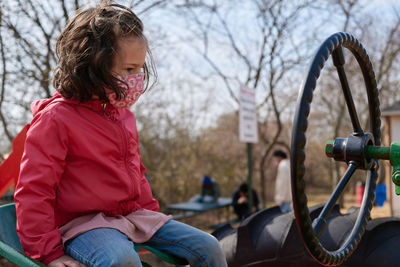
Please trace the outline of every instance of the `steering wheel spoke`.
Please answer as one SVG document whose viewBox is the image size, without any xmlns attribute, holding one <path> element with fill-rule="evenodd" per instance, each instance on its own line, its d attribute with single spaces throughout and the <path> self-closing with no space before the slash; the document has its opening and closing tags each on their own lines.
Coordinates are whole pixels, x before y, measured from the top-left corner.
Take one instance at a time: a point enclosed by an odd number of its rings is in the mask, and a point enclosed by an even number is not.
<svg viewBox="0 0 400 267">
<path fill-rule="evenodd" d="M 357 168 L 357 164 L 355 162 L 351 162 L 348 167 L 343 176 L 335 188 L 328 201 L 324 206 L 321 212 L 317 218 L 313 221 L 313 226 L 312 224 L 315 234 L 319 237 L 320 237 L 326 225 L 327 219 L 329 216 L 334 206 L 339 198 L 343 192 L 350 179 L 354 173 Z"/>
<path fill-rule="evenodd" d="M 354 133 L 358 134 L 362 134 L 363 132 L 362 128 L 360 124 L 358 116 L 353 99 L 349 83 L 346 74 L 344 66 L 345 62 L 342 46 L 337 47 L 332 53 L 332 58 L 337 71 L 346 103 L 351 120 L 353 125 Z"/>
<path fill-rule="evenodd" d="M 374 198 L 377 177 L 376 162 L 367 156 L 367 148 L 375 145 L 379 146 L 381 141 L 381 127 L 378 93 L 374 71 L 368 55 L 361 43 L 354 37 L 347 33 L 336 33 L 329 37 L 320 47 L 312 61 L 299 93 L 293 127 L 291 147 L 291 169 L 293 206 L 297 227 L 304 244 L 311 256 L 322 265 L 329 266 L 337 266 L 342 264 L 355 250 L 365 230 Z M 312 223 L 307 203 L 307 197 L 305 193 L 306 185 L 304 178 L 307 171 L 304 163 L 306 156 L 305 148 L 307 136 L 308 118 L 310 114 L 313 94 L 325 62 L 329 59 L 331 54 L 338 73 L 342 89 L 354 131 L 346 138 L 337 138 L 332 142 L 328 143 L 326 151 L 327 155 L 339 161 L 343 161 L 349 164 L 348 168 L 336 187 L 317 219 Z M 366 173 L 366 183 L 365 192 L 357 218 L 350 233 L 338 249 L 334 251 L 327 250 L 322 244 L 319 239 L 327 223 L 331 211 L 357 168 Z M 355 56 L 363 75 L 368 100 L 370 129 L 370 133 L 364 133 L 360 123 L 344 67 L 345 61 L 343 51 L 345 47 Z"/>
</svg>

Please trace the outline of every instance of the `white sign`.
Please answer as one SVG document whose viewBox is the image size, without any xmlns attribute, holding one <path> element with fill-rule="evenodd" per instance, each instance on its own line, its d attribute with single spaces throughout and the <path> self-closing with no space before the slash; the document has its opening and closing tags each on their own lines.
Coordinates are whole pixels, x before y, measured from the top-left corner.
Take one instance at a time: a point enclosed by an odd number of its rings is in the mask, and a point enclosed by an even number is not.
<svg viewBox="0 0 400 267">
<path fill-rule="evenodd" d="M 255 97 L 255 91 L 246 87 L 247 86 L 241 86 L 239 96 L 239 104 L 240 108 L 239 111 L 239 139 L 241 142 L 252 143 L 257 143 L 258 141 L 257 119 L 257 115 Z"/>
</svg>

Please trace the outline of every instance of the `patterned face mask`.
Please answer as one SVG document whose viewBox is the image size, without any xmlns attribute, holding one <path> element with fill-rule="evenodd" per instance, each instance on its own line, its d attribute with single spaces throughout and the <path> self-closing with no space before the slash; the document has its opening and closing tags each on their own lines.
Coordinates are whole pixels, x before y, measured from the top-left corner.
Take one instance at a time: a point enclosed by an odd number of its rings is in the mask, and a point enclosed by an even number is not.
<svg viewBox="0 0 400 267">
<path fill-rule="evenodd" d="M 111 103 L 115 108 L 129 108 L 138 100 L 140 96 L 143 92 L 144 84 L 144 73 L 138 73 L 134 74 L 130 74 L 125 76 L 117 76 L 117 78 L 127 83 L 118 82 L 119 85 L 127 90 L 125 98 L 118 100 L 116 96 L 115 92 L 106 95 Z M 126 84 L 129 86 L 126 88 Z"/>
</svg>

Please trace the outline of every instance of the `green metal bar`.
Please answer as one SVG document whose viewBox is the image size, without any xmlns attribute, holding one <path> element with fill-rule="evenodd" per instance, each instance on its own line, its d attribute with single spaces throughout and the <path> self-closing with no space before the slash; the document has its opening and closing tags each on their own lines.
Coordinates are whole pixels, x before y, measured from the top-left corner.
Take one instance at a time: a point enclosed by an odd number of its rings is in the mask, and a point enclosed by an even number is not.
<svg viewBox="0 0 400 267">
<path fill-rule="evenodd" d="M 379 146 L 375 146 L 371 145 L 367 146 L 365 152 L 366 156 L 372 159 L 389 160 L 393 168 L 392 176 L 392 180 L 395 185 L 395 193 L 400 196 L 400 142 L 392 142 L 390 147 Z M 329 140 L 327 143 L 325 149 L 326 155 L 329 157 L 334 157 L 333 153 L 334 141 Z"/>
<path fill-rule="evenodd" d="M 391 150 L 392 146 L 391 147 L 377 146 L 370 145 L 366 147 L 366 153 L 367 157 L 375 159 L 389 160 L 391 156 L 390 155 Z M 334 141 L 330 140 L 326 142 L 325 151 L 325 152 L 328 157 L 333 157 L 333 149 Z M 400 160 L 400 152 L 398 156 Z"/>
<path fill-rule="evenodd" d="M 45 267 L 47 266 L 41 263 L 40 263 L 16 250 L 12 247 L 0 241 L 0 255 L 4 257 L 10 261 L 22 267 Z"/>
<path fill-rule="evenodd" d="M 374 146 L 370 145 L 366 147 L 366 154 L 369 158 L 378 159 L 389 160 L 390 158 L 390 147 L 378 146 Z"/>
</svg>

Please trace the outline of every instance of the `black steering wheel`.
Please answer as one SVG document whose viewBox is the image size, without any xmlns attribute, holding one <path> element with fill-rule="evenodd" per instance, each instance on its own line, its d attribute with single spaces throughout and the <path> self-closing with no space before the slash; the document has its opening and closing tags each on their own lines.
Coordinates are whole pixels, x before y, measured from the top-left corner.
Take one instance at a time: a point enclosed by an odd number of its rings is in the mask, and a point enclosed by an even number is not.
<svg viewBox="0 0 400 267">
<path fill-rule="evenodd" d="M 366 51 L 360 42 L 354 37 L 347 33 L 340 32 L 330 36 L 320 47 L 313 59 L 303 83 L 299 94 L 293 127 L 291 149 L 291 170 L 293 207 L 298 229 L 306 248 L 312 257 L 321 264 L 327 266 L 337 266 L 344 262 L 356 248 L 365 230 L 375 196 L 378 164 L 376 160 L 367 157 L 365 152 L 367 144 L 379 146 L 381 141 L 379 100 L 375 76 L 372 64 Z M 346 138 L 336 138 L 329 153 L 337 160 L 346 162 L 348 166 L 328 201 L 317 218 L 312 222 L 310 218 L 305 191 L 305 185 L 304 176 L 306 171 L 304 163 L 305 157 L 306 133 L 313 95 L 321 71 L 330 55 L 337 70 L 353 128 L 353 132 Z M 349 235 L 337 250 L 331 251 L 326 249 L 321 243 L 319 239 L 324 230 L 330 212 L 356 169 L 366 170 L 366 184 L 362 202 L 357 219 Z M 362 129 L 344 68 L 345 61 L 342 48 L 348 49 L 356 59 L 362 72 L 368 98 L 370 126 L 370 132 L 366 132 Z"/>
</svg>

